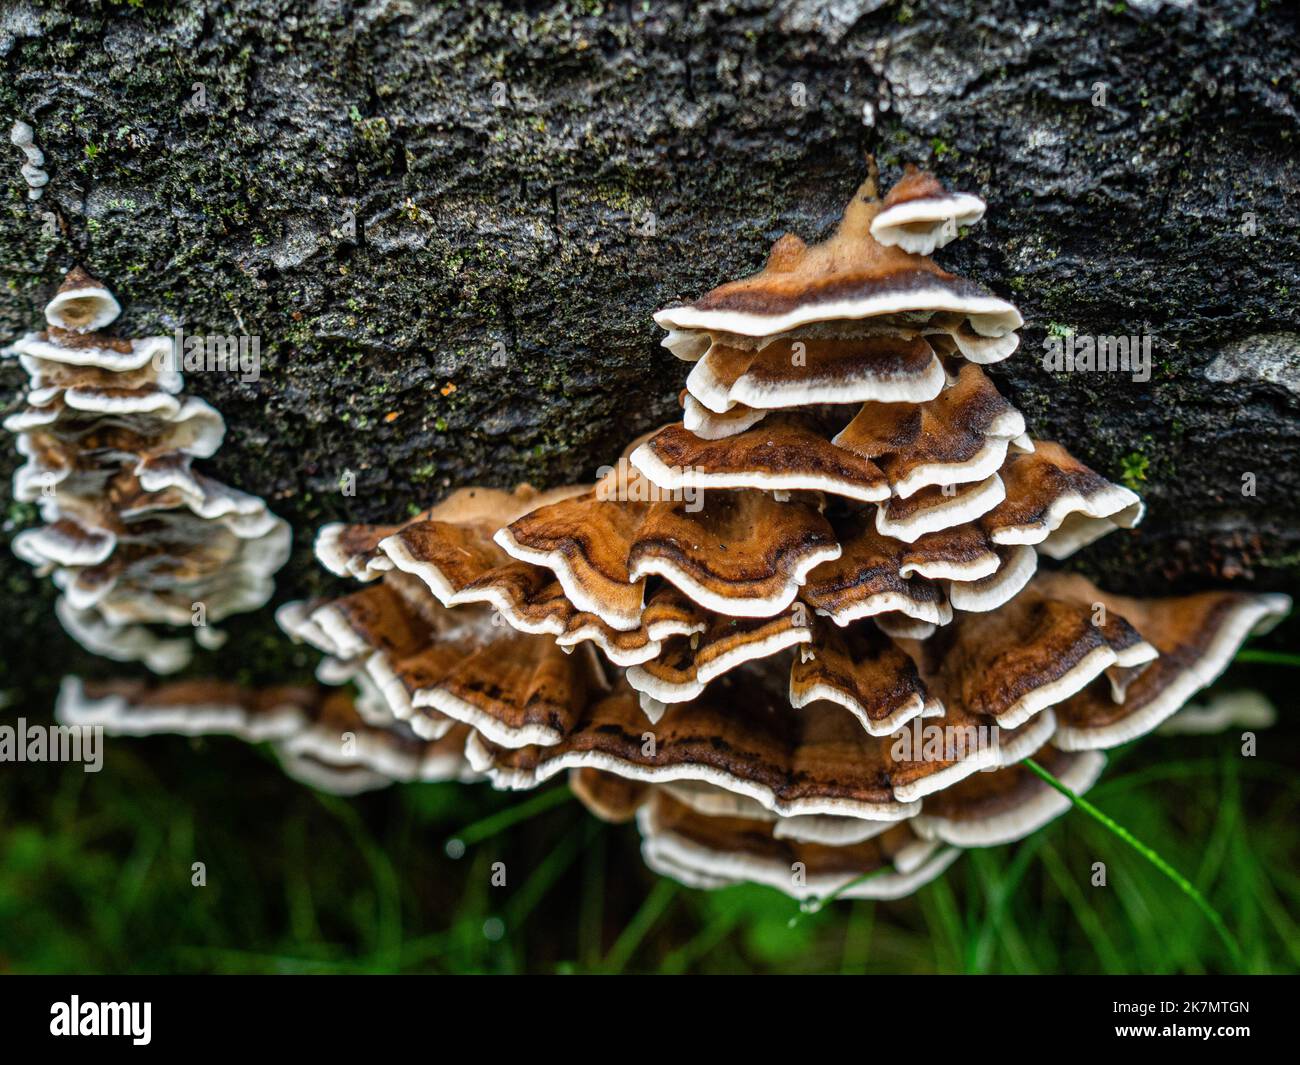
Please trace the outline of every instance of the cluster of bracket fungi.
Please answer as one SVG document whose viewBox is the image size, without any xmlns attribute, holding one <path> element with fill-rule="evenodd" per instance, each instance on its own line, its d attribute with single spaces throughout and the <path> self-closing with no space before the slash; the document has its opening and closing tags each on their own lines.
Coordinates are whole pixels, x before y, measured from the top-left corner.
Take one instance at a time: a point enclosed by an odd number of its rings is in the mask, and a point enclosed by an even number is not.
<svg viewBox="0 0 1300 1065">
<path fill-rule="evenodd" d="M 123 731 L 223 731 L 275 741 L 288 767 L 316 783 L 350 791 L 397 779 L 486 779 L 499 788 L 534 788 L 560 773 L 598 817 L 637 820 L 648 865 L 695 887 L 759 881 L 797 896 L 899 897 L 939 874 L 964 849 L 1020 839 L 1062 812 L 1069 802 L 1022 763 L 1029 757 L 1077 793 L 1095 781 L 1108 749 L 1155 728 L 1223 670 L 1244 638 L 1275 623 L 1291 606 L 1285 596 L 1218 592 L 1143 601 L 1107 594 L 1078 575 L 1038 567 L 1141 518 L 1141 500 L 1087 468 L 1058 444 L 1034 439 L 982 368 L 1014 353 L 1021 316 L 1009 302 L 938 267 L 928 256 L 982 217 L 985 204 L 911 168 L 882 200 L 868 179 L 828 240 L 813 246 L 787 234 L 758 273 L 656 314 L 670 352 L 690 363 L 680 421 L 645 438 L 600 482 L 555 490 L 462 488 L 414 519 L 390 526 L 329 525 L 317 537 L 319 562 L 359 586 L 338 598 L 288 604 L 278 615 L 285 631 L 325 653 L 318 678 L 347 688 L 252 693 L 210 685 L 67 684 L 61 718 Z"/>
<path fill-rule="evenodd" d="M 194 648 L 190 636 L 159 636 L 154 626 L 184 626 L 202 646 L 218 646 L 223 635 L 211 624 L 266 604 L 274 590 L 273 574 L 288 560 L 290 528 L 258 498 L 225 485 L 191 468 L 194 459 L 210 457 L 221 444 L 226 428 L 220 413 L 200 398 L 184 395 L 170 337 L 123 339 L 103 332 L 120 315 L 120 304 L 107 288 L 79 268 L 72 270 L 45 309 L 47 329 L 25 335 L 3 353 L 17 358 L 30 379 L 23 408 L 4 420 L 26 462 L 14 474 L 14 499 L 38 504 L 42 525 L 17 534 L 12 550 L 60 588 L 56 609 L 65 630 L 88 650 L 118 661 L 141 661 L 157 673 L 171 673 L 188 665 Z"/>
</svg>

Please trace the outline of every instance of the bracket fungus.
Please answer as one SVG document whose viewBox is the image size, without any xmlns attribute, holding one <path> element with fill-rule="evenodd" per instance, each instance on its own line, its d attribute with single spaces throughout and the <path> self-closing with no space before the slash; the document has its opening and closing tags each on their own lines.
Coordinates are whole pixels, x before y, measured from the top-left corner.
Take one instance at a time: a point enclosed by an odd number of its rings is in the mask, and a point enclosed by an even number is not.
<svg viewBox="0 0 1300 1065">
<path fill-rule="evenodd" d="M 871 223 L 871 234 L 881 244 L 898 246 L 911 253 L 928 255 L 960 235 L 961 230 L 978 222 L 984 215 L 986 206 L 983 200 L 970 194 L 948 192 L 935 177 L 909 164 L 899 182 L 892 187 Z"/>
<path fill-rule="evenodd" d="M 288 558 L 291 530 L 258 499 L 194 471 L 192 461 L 213 455 L 226 430 L 220 414 L 203 400 L 183 395 L 169 337 L 124 340 L 102 332 L 122 310 L 112 292 L 80 268 L 74 268 L 45 308 L 46 330 L 24 336 L 3 353 L 17 358 L 30 379 L 24 408 L 7 418 L 4 426 L 18 436 L 17 447 L 26 460 L 14 475 L 14 497 L 38 505 L 43 526 L 18 533 L 12 544 L 15 554 L 52 579 L 61 592 L 56 611 L 67 632 L 90 651 L 119 661 L 142 661 L 155 672 L 170 673 L 186 666 L 193 650 L 188 638 L 157 636 L 150 625 L 191 626 L 199 643 L 215 647 L 222 635 L 209 626 L 231 615 L 261 607 L 273 592 L 273 575 Z"/>
<path fill-rule="evenodd" d="M 499 788 L 530 789 L 562 774 L 598 818 L 637 822 L 647 865 L 694 887 L 758 881 L 796 896 L 900 897 L 941 873 L 964 849 L 1020 839 L 1065 811 L 1068 801 L 1021 762 L 1030 756 L 1078 793 L 1096 781 L 1107 749 L 1154 729 L 1220 673 L 1245 637 L 1278 621 L 1291 607 L 1286 597 L 1223 591 L 1145 601 L 1109 595 L 1078 575 L 1038 567 L 1142 518 L 1141 500 L 1081 464 L 1059 444 L 1031 439 L 1025 422 L 981 367 L 1012 355 L 1022 317 L 1012 304 L 926 258 L 982 216 L 984 203 L 911 168 L 882 201 L 865 182 L 830 239 L 813 246 L 787 234 L 758 273 L 655 315 L 672 353 L 690 363 L 681 421 L 635 443 L 619 466 L 596 482 L 551 490 L 463 488 L 412 520 L 390 525 L 327 525 L 315 541 L 320 563 L 355 586 L 336 597 L 282 607 L 281 627 L 325 654 L 317 675 L 324 685 L 357 684 L 359 698 L 311 695 L 276 746 L 320 734 L 321 706 L 349 707 L 367 728 L 392 731 L 404 756 L 365 755 L 353 769 L 394 778 L 484 779 Z M 125 732 L 158 702 L 155 727 L 179 731 L 177 695 L 73 691 L 67 705 L 98 707 Z M 103 541 L 60 527 L 39 550 L 68 559 L 99 558 Z M 326 751 L 301 740 L 311 770 L 327 779 Z M 226 730 L 254 738 L 239 716 Z"/>
<path fill-rule="evenodd" d="M 131 681 L 87 682 L 71 675 L 63 680 L 56 706 L 56 719 L 65 726 L 98 726 L 111 736 L 136 736 L 161 734 L 233 736 L 251 742 L 270 742 L 286 773 L 318 789 L 347 795 L 389 785 L 395 781 L 475 779 L 463 757 L 465 735 L 452 733 L 433 741 L 422 740 L 393 720 L 377 719 L 365 707 L 367 698 L 374 707 L 373 692 L 354 698 L 347 689 L 310 685 L 252 689 L 213 679 L 170 682 L 153 686 Z"/>
</svg>

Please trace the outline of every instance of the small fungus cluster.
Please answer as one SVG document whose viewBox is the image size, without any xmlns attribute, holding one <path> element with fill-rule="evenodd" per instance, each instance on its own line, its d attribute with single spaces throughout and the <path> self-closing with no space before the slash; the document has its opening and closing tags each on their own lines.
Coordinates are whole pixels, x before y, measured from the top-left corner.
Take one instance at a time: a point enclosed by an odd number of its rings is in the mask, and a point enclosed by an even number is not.
<svg viewBox="0 0 1300 1065">
<path fill-rule="evenodd" d="M 34 142 L 34 129 L 27 123 L 20 120 L 15 122 L 10 131 L 10 142 L 22 152 L 25 160 L 19 170 L 28 188 L 28 198 L 34 201 L 40 199 L 49 180 L 48 173 L 44 170 L 45 158 L 43 151 Z"/>
<path fill-rule="evenodd" d="M 533 788 L 561 774 L 598 817 L 637 820 L 648 865 L 695 887 L 759 881 L 797 896 L 899 897 L 939 874 L 962 850 L 1021 838 L 1064 811 L 1068 801 L 1022 763 L 1028 757 L 1079 793 L 1098 777 L 1106 750 L 1156 728 L 1223 670 L 1244 638 L 1273 624 L 1291 607 L 1285 596 L 1218 592 L 1143 601 L 1105 593 L 1080 576 L 1040 567 L 1142 517 L 1139 497 L 1093 472 L 1058 444 L 1034 439 L 982 367 L 1013 355 L 1022 318 L 1013 305 L 927 258 L 983 216 L 984 203 L 911 168 L 882 201 L 868 179 L 827 241 L 810 246 L 791 234 L 780 238 L 762 271 L 656 315 L 669 351 L 689 363 L 681 420 L 635 443 L 619 466 L 595 484 L 553 490 L 464 488 L 400 525 L 327 525 L 315 544 L 322 565 L 361 586 L 345 595 L 281 608 L 281 627 L 326 654 L 317 675 L 325 684 L 357 683 L 351 718 L 404 752 L 353 744 L 346 763 L 299 739 L 312 765 L 390 778 L 486 779 L 499 788 Z M 186 727 L 199 712 L 166 691 L 68 688 L 64 716 L 133 731 Z M 228 692 L 223 706 L 258 706 L 212 727 L 246 735 L 266 698 Z M 302 711 L 287 736 L 315 737 L 332 719 Z"/>
<path fill-rule="evenodd" d="M 26 461 L 14 475 L 14 499 L 38 504 L 43 525 L 15 535 L 12 551 L 61 589 L 56 611 L 65 629 L 88 650 L 119 661 L 141 661 L 158 674 L 184 668 L 193 652 L 190 638 L 157 636 L 150 625 L 192 626 L 196 641 L 215 647 L 223 637 L 210 623 L 265 605 L 274 589 L 273 575 L 288 558 L 291 531 L 259 498 L 228 487 L 192 469 L 192 460 L 213 455 L 226 432 L 222 416 L 204 400 L 184 395 L 169 338 L 121 339 L 102 332 L 121 313 L 119 303 L 103 285 L 78 268 L 71 271 L 45 310 L 47 329 L 25 335 L 3 353 L 17 358 L 30 379 L 23 408 L 4 421 Z"/>
</svg>

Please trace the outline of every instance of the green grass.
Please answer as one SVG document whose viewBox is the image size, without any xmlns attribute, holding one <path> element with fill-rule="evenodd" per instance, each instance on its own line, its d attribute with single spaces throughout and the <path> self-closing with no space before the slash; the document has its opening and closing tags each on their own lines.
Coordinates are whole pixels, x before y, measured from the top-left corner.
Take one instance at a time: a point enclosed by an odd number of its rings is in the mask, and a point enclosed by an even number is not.
<svg viewBox="0 0 1300 1065">
<path fill-rule="evenodd" d="M 1043 781 L 1069 799 L 1073 807 L 1087 814 L 1113 834 L 1116 838 L 1126 843 L 1145 858 L 1152 866 L 1160 871 L 1186 896 L 1193 901 L 1213 927 L 1232 955 L 1234 964 L 1239 970 L 1244 968 L 1239 945 L 1229 931 L 1220 913 L 1212 907 L 1195 885 L 1177 870 L 1157 851 L 1137 838 L 1129 830 L 1072 790 L 1030 757 L 1023 763 Z M 1104 886 L 1104 881 L 1099 881 L 1092 886 Z"/>
<path fill-rule="evenodd" d="M 1260 734 L 1258 757 L 1242 758 L 1236 736 L 1149 737 L 1119 751 L 1087 801 L 1187 880 L 1191 895 L 1097 817 L 1077 808 L 1022 843 L 966 853 L 940 880 L 897 902 L 836 901 L 809 913 L 771 889 L 747 886 L 712 892 L 693 891 L 649 874 L 640 860 L 635 828 L 599 824 L 559 784 L 533 795 L 498 793 L 482 785 L 409 785 L 352 799 L 320 795 L 283 778 L 269 754 L 230 739 L 110 740 L 103 773 L 90 776 L 71 766 L 0 764 L 0 971 L 177 972 L 751 972 L 1176 973 L 1300 971 L 1300 729 L 1283 702 L 1279 726 Z M 1228 682 L 1259 684 L 1261 666 L 1237 666 Z M 44 719 L 46 708 L 17 705 L 3 713 Z M 207 887 L 190 886 L 194 861 L 206 863 Z M 1092 865 L 1107 865 L 1107 887 L 1091 887 Z M 1222 916 L 1226 940 L 1196 900 Z M 493 863 L 504 863 L 506 884 L 493 887 Z M 1291 669 L 1268 667 L 1283 689 Z"/>
</svg>

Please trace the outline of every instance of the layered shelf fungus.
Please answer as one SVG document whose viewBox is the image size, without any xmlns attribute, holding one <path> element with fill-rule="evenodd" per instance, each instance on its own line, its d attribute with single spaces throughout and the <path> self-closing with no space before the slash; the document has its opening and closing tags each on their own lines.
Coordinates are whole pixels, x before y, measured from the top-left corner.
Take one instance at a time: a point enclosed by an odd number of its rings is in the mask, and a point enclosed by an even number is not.
<svg viewBox="0 0 1300 1065">
<path fill-rule="evenodd" d="M 340 794 L 355 794 L 403 781 L 474 779 L 463 758 L 464 736 L 450 735 L 438 741 L 424 741 L 383 714 L 382 704 L 370 690 L 355 695 L 346 688 L 306 685 L 253 689 L 213 679 L 177 681 L 151 685 L 136 681 L 86 681 L 71 675 L 63 679 L 56 707 L 56 719 L 64 726 L 100 727 L 112 737 L 161 734 L 233 736 L 253 743 L 269 742 L 287 774 L 316 788 Z"/>
<path fill-rule="evenodd" d="M 23 408 L 4 421 L 26 461 L 13 476 L 14 499 L 37 504 L 43 524 L 14 536 L 12 551 L 55 582 L 61 593 L 56 608 L 64 628 L 88 650 L 118 661 L 141 661 L 157 673 L 171 673 L 187 665 L 194 647 L 189 636 L 160 636 L 152 626 L 185 626 L 201 645 L 214 647 L 223 639 L 214 623 L 265 604 L 273 592 L 273 574 L 287 561 L 291 531 L 259 498 L 226 486 L 193 469 L 193 460 L 211 456 L 223 442 L 223 417 L 204 400 L 184 395 L 169 336 L 127 340 L 104 333 L 121 311 L 117 300 L 106 287 L 79 268 L 72 270 L 45 309 L 47 329 L 24 336 L 3 353 L 17 358 L 30 379 Z"/>
<path fill-rule="evenodd" d="M 1157 728 L 1220 673 L 1249 634 L 1265 631 L 1291 608 L 1286 596 L 1222 591 L 1141 601 L 1109 594 L 1078 575 L 1042 566 L 1141 519 L 1143 503 L 1051 442 L 1038 440 L 983 367 L 1014 354 L 1021 317 L 1013 305 L 925 257 L 981 218 L 985 204 L 912 169 L 883 200 L 868 180 L 823 244 L 783 236 L 762 271 L 656 315 L 672 353 L 690 362 L 681 421 L 637 441 L 596 482 L 551 490 L 462 488 L 415 518 L 390 525 L 327 525 L 316 538 L 318 561 L 353 585 L 344 595 L 282 607 L 280 626 L 321 652 L 320 683 L 357 686 L 356 718 L 408 746 L 398 773 L 368 757 L 359 768 L 395 779 L 484 779 L 500 789 L 529 789 L 561 776 L 598 818 L 638 823 L 650 867 L 698 888 L 757 881 L 799 898 L 902 896 L 941 873 L 962 850 L 1021 839 L 1063 812 L 1069 802 L 1036 768 L 1080 794 L 1099 776 L 1107 749 Z M 276 695 L 236 693 L 193 708 L 171 691 L 71 689 L 64 703 L 121 731 L 225 731 L 249 737 L 251 711 L 213 708 L 278 705 Z M 309 733 L 320 718 L 299 710 L 286 735 Z"/>
</svg>

